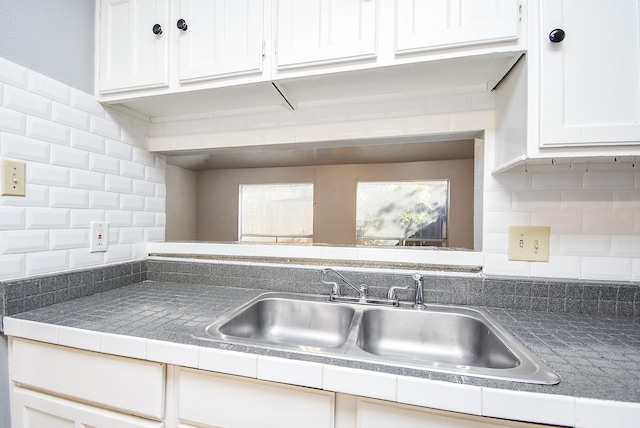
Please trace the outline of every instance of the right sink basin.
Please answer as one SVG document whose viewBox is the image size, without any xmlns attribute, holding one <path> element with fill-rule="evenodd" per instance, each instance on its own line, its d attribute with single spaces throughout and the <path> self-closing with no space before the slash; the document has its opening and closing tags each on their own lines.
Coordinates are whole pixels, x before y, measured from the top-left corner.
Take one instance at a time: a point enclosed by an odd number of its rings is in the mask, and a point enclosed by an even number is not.
<svg viewBox="0 0 640 428">
<path fill-rule="evenodd" d="M 370 309 L 366 309 L 363 313 L 357 339 L 357 346 L 365 351 L 379 356 L 416 362 L 426 361 L 443 362 L 454 365 L 502 369 L 515 368 L 521 363 L 513 352 L 496 335 L 491 327 L 481 320 L 464 314 L 447 312 Z"/>
</svg>

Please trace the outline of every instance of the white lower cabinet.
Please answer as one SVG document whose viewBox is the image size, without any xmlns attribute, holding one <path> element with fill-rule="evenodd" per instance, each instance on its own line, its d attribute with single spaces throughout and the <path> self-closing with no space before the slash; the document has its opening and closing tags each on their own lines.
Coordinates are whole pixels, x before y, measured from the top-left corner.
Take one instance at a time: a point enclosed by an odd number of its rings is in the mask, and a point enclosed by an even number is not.
<svg viewBox="0 0 640 428">
<path fill-rule="evenodd" d="M 384 401 L 362 398 L 357 398 L 357 428 L 386 428 L 390 427 L 397 428 L 493 428 L 498 427 L 525 428 L 542 427 L 542 425 L 533 424 L 483 417 L 462 414 L 388 402 Z"/>
<path fill-rule="evenodd" d="M 32 428 L 82 428 L 86 427 L 99 428 L 163 428 L 165 423 L 152 421 L 94 407 L 26 389 L 15 387 L 12 393 L 12 423 L 13 427 Z"/>
<path fill-rule="evenodd" d="M 178 368 L 176 375 L 177 386 L 176 393 L 178 404 L 177 415 L 181 426 L 233 428 L 238 427 L 286 427 L 309 428 L 329 428 L 334 426 L 334 412 L 335 394 L 331 392 L 239 377 L 188 369 Z"/>
</svg>

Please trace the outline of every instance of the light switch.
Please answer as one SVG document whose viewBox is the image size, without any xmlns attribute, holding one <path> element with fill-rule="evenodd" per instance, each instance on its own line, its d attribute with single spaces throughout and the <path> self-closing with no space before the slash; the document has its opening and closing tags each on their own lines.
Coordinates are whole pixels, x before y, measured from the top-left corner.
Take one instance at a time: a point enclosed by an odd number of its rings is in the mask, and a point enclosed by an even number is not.
<svg viewBox="0 0 640 428">
<path fill-rule="evenodd" d="M 549 256 L 550 227 L 544 226 L 511 226 L 509 229 L 509 239 L 508 256 L 509 260 L 531 261 L 538 262 L 548 262 Z"/>
<path fill-rule="evenodd" d="M 2 159 L 1 164 L 2 175 L 1 180 L 1 190 L 0 195 L 5 196 L 25 196 L 25 162 L 23 161 L 7 159 Z"/>
</svg>

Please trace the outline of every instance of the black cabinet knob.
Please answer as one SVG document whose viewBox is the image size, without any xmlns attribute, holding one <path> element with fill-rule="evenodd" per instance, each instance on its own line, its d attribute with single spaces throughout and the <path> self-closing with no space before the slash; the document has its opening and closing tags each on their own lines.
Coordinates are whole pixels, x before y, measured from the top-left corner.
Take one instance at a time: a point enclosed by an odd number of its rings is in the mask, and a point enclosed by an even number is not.
<svg viewBox="0 0 640 428">
<path fill-rule="evenodd" d="M 565 38 L 566 35 L 563 29 L 553 29 L 549 34 L 549 40 L 553 43 L 558 43 L 562 42 Z"/>
<path fill-rule="evenodd" d="M 153 33 L 156 35 L 158 35 L 162 34 L 162 29 L 160 24 L 155 24 L 152 29 Z"/>
<path fill-rule="evenodd" d="M 177 22 L 177 28 L 183 31 L 186 31 L 188 27 L 186 21 L 183 19 L 179 19 Z"/>
</svg>

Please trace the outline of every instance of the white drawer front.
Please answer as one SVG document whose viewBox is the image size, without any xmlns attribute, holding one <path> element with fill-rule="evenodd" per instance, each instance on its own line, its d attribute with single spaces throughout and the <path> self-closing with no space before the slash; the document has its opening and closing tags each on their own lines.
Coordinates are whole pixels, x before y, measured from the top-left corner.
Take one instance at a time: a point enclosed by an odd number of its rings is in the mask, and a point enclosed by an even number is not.
<svg viewBox="0 0 640 428">
<path fill-rule="evenodd" d="M 182 422 L 223 428 L 230 427 L 265 427 L 330 428 L 334 426 L 334 412 L 335 394 L 331 392 L 291 386 L 246 378 L 215 374 L 181 368 L 178 374 L 178 389 L 177 394 L 179 398 L 178 415 Z"/>
<path fill-rule="evenodd" d="M 165 365 L 157 363 L 113 356 L 20 339 L 12 339 L 10 375 L 11 380 L 19 384 L 60 395 L 151 418 L 162 419 L 164 412 L 164 399 Z"/>
</svg>

